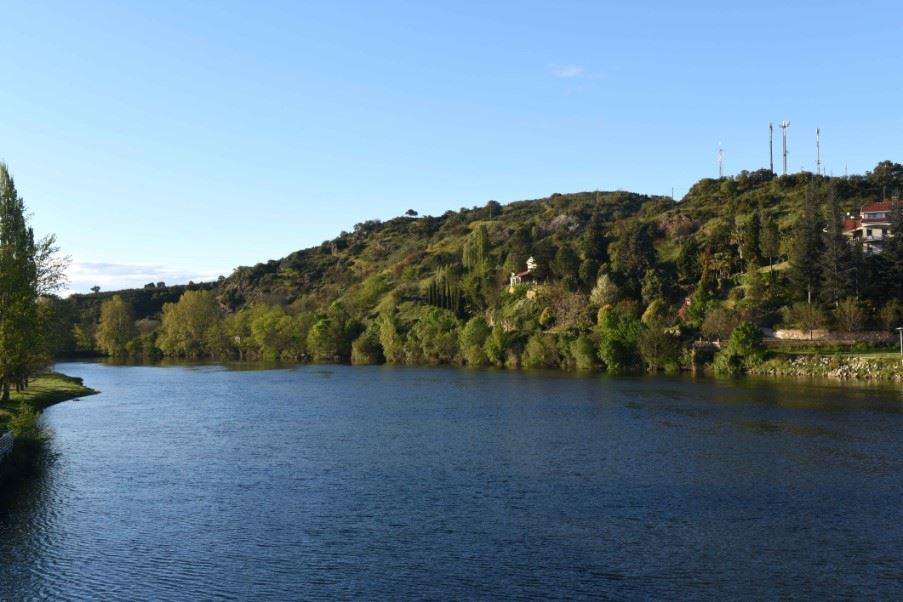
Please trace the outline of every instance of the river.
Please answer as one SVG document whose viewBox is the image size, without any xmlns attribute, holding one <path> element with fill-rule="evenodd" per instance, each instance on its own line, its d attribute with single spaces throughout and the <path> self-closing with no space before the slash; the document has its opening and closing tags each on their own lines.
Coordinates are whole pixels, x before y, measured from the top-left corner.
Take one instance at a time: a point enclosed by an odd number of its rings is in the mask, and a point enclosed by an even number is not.
<svg viewBox="0 0 903 602">
<path fill-rule="evenodd" d="M 578 376 L 565 374 L 420 368 L 305 366 L 255 371 L 226 366 L 129 367 L 73 362 L 56 366 L 103 393 L 52 407 L 45 412 L 53 452 L 38 474 L 0 493 L 0 600 L 29 600 L 566 599 L 903 598 L 903 396 L 900 389 L 770 380 L 721 381 L 691 378 Z"/>
</svg>

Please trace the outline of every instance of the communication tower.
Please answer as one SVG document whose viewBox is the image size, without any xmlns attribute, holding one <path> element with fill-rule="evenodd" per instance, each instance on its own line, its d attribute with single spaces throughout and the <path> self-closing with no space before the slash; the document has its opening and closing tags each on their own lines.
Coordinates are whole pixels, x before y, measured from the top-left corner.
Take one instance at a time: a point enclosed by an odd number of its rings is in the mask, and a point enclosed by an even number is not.
<svg viewBox="0 0 903 602">
<path fill-rule="evenodd" d="M 820 128 L 816 128 L 816 153 L 817 157 L 816 164 L 816 175 L 821 175 L 820 147 Z"/>
<path fill-rule="evenodd" d="M 769 121 L 769 146 L 770 166 L 770 170 L 772 175 L 774 175 L 773 156 L 773 124 Z"/>
<path fill-rule="evenodd" d="M 790 126 L 790 122 L 785 120 L 781 122 L 780 126 L 782 130 L 782 139 L 783 161 L 783 175 L 787 175 L 787 157 L 788 153 L 787 146 L 787 130 Z"/>
</svg>

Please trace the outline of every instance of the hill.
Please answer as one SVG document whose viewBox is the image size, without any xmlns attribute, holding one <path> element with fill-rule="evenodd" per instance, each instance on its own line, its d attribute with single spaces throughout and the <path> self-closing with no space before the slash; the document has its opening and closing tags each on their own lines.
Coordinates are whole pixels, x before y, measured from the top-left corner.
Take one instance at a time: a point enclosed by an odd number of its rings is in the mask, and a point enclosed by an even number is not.
<svg viewBox="0 0 903 602">
<path fill-rule="evenodd" d="M 685 366 L 688 341 L 700 335 L 726 338 L 741 320 L 767 326 L 777 324 L 837 323 L 841 300 L 853 299 L 859 327 L 892 319 L 878 311 L 897 312 L 899 292 L 894 284 L 893 254 L 867 255 L 854 245 L 838 245 L 840 215 L 903 190 L 903 166 L 885 160 L 867 174 L 838 178 L 805 173 L 777 176 L 763 170 L 698 181 L 681 201 L 621 191 L 560 194 L 502 205 L 495 202 L 434 216 L 407 215 L 386 221 L 365 221 L 332 239 L 277 260 L 237 269 L 218 283 L 73 296 L 61 303 L 81 340 L 60 338 L 59 350 L 88 349 L 104 302 L 116 295 L 125 300 L 139 326 L 132 336 L 131 352 L 197 356 L 282 357 L 291 359 L 518 364 L 536 365 Z M 531 256 L 537 268 L 525 277 L 532 283 L 509 286 L 510 274 L 524 272 Z M 665 360 L 643 357 L 642 345 L 668 347 Z M 624 353 L 601 349 L 613 341 L 628 348 Z M 187 298 L 210 319 L 190 315 Z"/>
</svg>

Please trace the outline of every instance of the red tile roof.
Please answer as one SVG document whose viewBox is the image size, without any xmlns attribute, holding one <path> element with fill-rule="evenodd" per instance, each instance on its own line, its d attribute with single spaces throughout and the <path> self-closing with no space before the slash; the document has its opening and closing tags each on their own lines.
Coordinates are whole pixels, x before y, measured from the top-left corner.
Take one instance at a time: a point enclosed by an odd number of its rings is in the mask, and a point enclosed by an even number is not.
<svg viewBox="0 0 903 602">
<path fill-rule="evenodd" d="M 843 218 L 842 223 L 842 231 L 847 232 L 853 231 L 859 228 L 862 222 L 860 219 Z"/>
<path fill-rule="evenodd" d="M 896 201 L 879 201 L 877 202 L 873 202 L 866 205 L 861 208 L 861 213 L 870 212 L 874 212 L 891 211 Z"/>
</svg>

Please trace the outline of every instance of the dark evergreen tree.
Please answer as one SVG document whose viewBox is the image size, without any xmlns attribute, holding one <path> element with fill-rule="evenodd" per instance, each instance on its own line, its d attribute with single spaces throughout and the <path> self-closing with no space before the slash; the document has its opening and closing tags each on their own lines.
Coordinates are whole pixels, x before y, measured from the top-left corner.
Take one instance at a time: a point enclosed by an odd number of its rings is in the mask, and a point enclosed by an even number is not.
<svg viewBox="0 0 903 602">
<path fill-rule="evenodd" d="M 568 245 L 563 245 L 558 248 L 551 266 L 553 274 L 563 283 L 570 289 L 577 281 L 580 264 L 579 259 L 573 249 Z"/>
<path fill-rule="evenodd" d="M 815 195 L 809 192 L 804 199 L 803 213 L 794 230 L 793 243 L 788 274 L 794 297 L 805 299 L 809 304 L 817 296 L 821 280 L 820 269 L 820 262 L 824 247 L 823 232 L 823 222 L 819 212 Z"/>
<path fill-rule="evenodd" d="M 596 261 L 598 266 L 609 261 L 608 250 L 608 242 L 605 235 L 605 223 L 603 214 L 597 210 L 592 215 L 582 238 L 582 253 L 584 259 L 591 259 Z"/>
<path fill-rule="evenodd" d="M 823 234 L 823 241 L 824 252 L 821 257 L 820 268 L 822 278 L 820 295 L 823 301 L 836 307 L 840 300 L 852 294 L 855 286 L 854 277 L 855 268 L 851 251 L 850 243 L 844 235 L 842 228 L 842 213 L 836 199 L 832 194 L 827 209 L 827 222 Z"/>
<path fill-rule="evenodd" d="M 753 212 L 740 228 L 740 253 L 742 261 L 748 265 L 751 263 L 757 266 L 761 264 L 762 257 L 760 249 L 761 245 L 761 225 L 759 212 Z"/>
<path fill-rule="evenodd" d="M 760 217 L 759 251 L 761 257 L 768 260 L 769 267 L 773 269 L 774 259 L 779 255 L 780 241 L 780 237 L 778 225 L 775 219 L 771 216 L 762 213 Z"/>
<path fill-rule="evenodd" d="M 617 241 L 613 243 L 612 264 L 614 270 L 620 278 L 622 286 L 634 297 L 639 295 L 640 284 L 646 271 L 656 264 L 656 258 L 653 233 L 653 225 L 648 223 L 632 223 L 623 228 Z"/>
<path fill-rule="evenodd" d="M 894 203 L 891 215 L 891 231 L 892 235 L 885 244 L 881 255 L 885 270 L 884 274 L 887 290 L 892 292 L 898 299 L 903 299 L 903 202 Z"/>
</svg>

